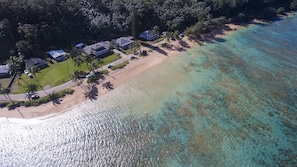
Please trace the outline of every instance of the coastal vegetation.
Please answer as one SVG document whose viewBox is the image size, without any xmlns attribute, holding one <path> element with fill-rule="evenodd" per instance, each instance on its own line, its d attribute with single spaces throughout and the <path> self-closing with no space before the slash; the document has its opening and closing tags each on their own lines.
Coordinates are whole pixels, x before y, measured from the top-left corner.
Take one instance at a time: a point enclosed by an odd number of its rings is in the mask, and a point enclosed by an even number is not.
<svg viewBox="0 0 297 167">
<path fill-rule="evenodd" d="M 126 61 L 124 62 L 111 67 L 112 71 L 113 70 L 124 68 L 128 63 L 129 65 L 129 61 Z"/>
<path fill-rule="evenodd" d="M 42 104 L 48 103 L 48 102 L 56 100 L 63 97 L 67 95 L 73 94 L 74 92 L 74 90 L 72 89 L 66 89 L 61 91 L 52 93 L 44 97 L 39 98 L 39 99 L 23 101 L 11 101 L 13 100 L 6 102 L 1 102 L 0 104 L 0 108 L 8 107 L 6 108 L 11 109 L 13 109 L 17 107 L 22 106 L 22 105 L 26 107 L 34 106 L 38 106 Z"/>
<path fill-rule="evenodd" d="M 70 48 L 78 42 L 84 42 L 89 43 L 100 40 L 108 40 L 125 35 L 133 35 L 136 39 L 141 31 L 148 29 L 153 29 L 157 24 L 159 31 L 187 30 L 188 34 L 198 35 L 209 31 L 213 28 L 227 22 L 239 22 L 246 21 L 252 18 L 269 19 L 273 19 L 277 13 L 284 13 L 284 11 L 293 10 L 297 9 L 297 0 L 291 0 L 202 0 L 198 1 L 170 0 L 149 0 L 145 1 L 141 0 L 104 0 L 100 1 L 90 0 L 77 0 L 67 1 L 45 0 L 10 0 L 10 1 L 0 1 L 0 62 L 5 62 L 11 56 L 21 52 L 26 58 L 31 57 L 42 57 L 47 49 L 64 48 Z"/>
</svg>

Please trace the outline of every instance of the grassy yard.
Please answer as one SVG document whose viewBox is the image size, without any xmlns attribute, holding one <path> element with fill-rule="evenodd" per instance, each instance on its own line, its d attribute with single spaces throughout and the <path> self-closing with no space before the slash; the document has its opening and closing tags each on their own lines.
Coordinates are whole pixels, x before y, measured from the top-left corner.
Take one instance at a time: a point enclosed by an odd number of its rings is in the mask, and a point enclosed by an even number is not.
<svg viewBox="0 0 297 167">
<path fill-rule="evenodd" d="M 102 63 L 103 64 L 99 64 L 103 66 L 109 64 L 114 61 L 119 59 L 120 58 L 118 54 L 117 53 L 113 53 L 113 54 L 107 57 L 101 59 Z"/>
<path fill-rule="evenodd" d="M 134 50 L 135 51 L 139 50 L 139 48 L 132 49 L 130 48 L 125 50 L 123 49 L 121 49 L 121 52 L 125 53 L 127 55 L 132 54 Z"/>
<path fill-rule="evenodd" d="M 37 84 L 38 86 L 38 83 L 43 87 L 47 86 L 48 85 L 51 87 L 57 86 L 70 80 L 69 74 L 70 75 L 73 73 L 74 69 L 81 71 L 88 71 L 88 69 L 86 63 L 82 64 L 79 68 L 74 66 L 73 60 L 69 58 L 68 60 L 61 62 L 56 62 L 53 64 L 48 63 L 49 67 L 43 69 L 38 72 L 35 77 L 31 78 L 27 75 L 23 73 L 19 82 L 15 82 L 15 86 L 18 87 L 18 90 L 12 93 L 18 94 L 16 93 L 25 93 L 26 91 L 25 89 L 26 85 L 33 84 Z M 117 54 L 113 52 L 113 54 L 106 57 L 102 59 L 102 63 L 97 62 L 99 66 L 103 66 L 112 62 L 118 59 L 119 58 Z M 37 90 L 41 90 L 40 86 L 39 85 Z"/>
<path fill-rule="evenodd" d="M 0 85 L 4 88 L 8 87 L 9 84 L 11 80 L 11 78 L 0 78 Z"/>
</svg>

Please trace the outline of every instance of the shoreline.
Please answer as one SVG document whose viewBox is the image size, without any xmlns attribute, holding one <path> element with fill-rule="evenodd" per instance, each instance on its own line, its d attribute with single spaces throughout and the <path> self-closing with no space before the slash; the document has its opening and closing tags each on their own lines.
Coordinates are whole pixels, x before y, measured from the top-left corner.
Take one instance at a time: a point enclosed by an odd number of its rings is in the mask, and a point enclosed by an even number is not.
<svg viewBox="0 0 297 167">
<path fill-rule="evenodd" d="M 74 93 L 71 95 L 67 95 L 60 100 L 60 104 L 54 104 L 51 102 L 34 107 L 26 107 L 22 106 L 17 108 L 13 110 L 9 110 L 6 108 L 1 109 L 0 114 L 0 118 L 12 118 L 33 119 L 31 118 L 45 119 L 50 117 L 55 116 L 68 111 L 72 109 L 76 106 L 96 100 L 107 94 L 112 90 L 104 87 L 103 84 L 108 82 L 112 84 L 113 90 L 127 81 L 154 67 L 158 66 L 168 61 L 172 57 L 176 56 L 195 47 L 199 47 L 200 45 L 208 42 L 218 38 L 224 37 L 233 33 L 240 29 L 247 27 L 254 24 L 265 23 L 265 22 L 258 20 L 254 19 L 253 21 L 245 24 L 226 24 L 223 26 L 213 30 L 209 33 L 201 35 L 203 40 L 193 39 L 186 36 L 181 39 L 187 43 L 188 47 L 183 47 L 178 43 L 178 40 L 173 41 L 169 42 L 173 49 L 164 48 L 158 45 L 158 49 L 154 50 L 153 49 L 142 46 L 140 50 L 147 50 L 149 54 L 146 56 L 141 56 L 137 59 L 129 61 L 129 64 L 122 69 L 112 71 L 107 75 L 105 75 L 105 79 L 96 85 L 98 92 L 98 96 L 94 97 L 97 99 L 91 99 L 85 98 L 84 91 L 80 86 L 73 86 L 69 88 L 74 89 Z M 86 85 L 86 80 L 84 80 L 82 84 Z M 150 53 L 148 50 L 153 50 Z M 182 49 L 183 50 L 178 49 L 182 47 Z M 20 111 L 22 115 L 18 112 Z M 21 116 L 24 115 L 24 118 Z"/>
</svg>

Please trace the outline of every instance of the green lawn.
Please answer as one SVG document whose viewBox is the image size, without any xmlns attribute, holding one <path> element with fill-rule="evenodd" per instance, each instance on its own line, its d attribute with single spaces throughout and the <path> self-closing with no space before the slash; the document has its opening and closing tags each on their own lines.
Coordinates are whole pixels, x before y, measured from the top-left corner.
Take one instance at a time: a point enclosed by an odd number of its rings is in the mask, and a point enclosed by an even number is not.
<svg viewBox="0 0 297 167">
<path fill-rule="evenodd" d="M 59 85 L 66 82 L 70 80 L 69 74 L 70 76 L 73 72 L 75 68 L 80 71 L 88 71 L 88 69 L 86 63 L 82 64 L 79 68 L 74 66 L 73 60 L 69 58 L 68 60 L 61 62 L 54 62 L 54 64 L 47 63 L 50 66 L 41 70 L 36 74 L 36 79 L 35 77 L 31 78 L 27 75 L 23 73 L 19 82 L 15 82 L 15 86 L 17 86 L 18 90 L 12 93 L 18 94 L 16 93 L 25 93 L 26 91 L 25 89 L 26 85 L 33 84 L 38 84 L 38 83 L 43 87 L 47 85 L 51 86 L 52 87 Z M 113 54 L 102 59 L 102 63 L 97 62 L 99 66 L 103 66 L 112 62 L 118 59 L 120 57 L 115 53 L 113 53 Z M 38 85 L 38 90 L 42 90 L 41 89 Z"/>
<path fill-rule="evenodd" d="M 103 66 L 109 64 L 114 61 L 119 59 L 120 58 L 118 54 L 117 53 L 113 53 L 113 54 L 102 59 L 101 58 L 102 64 L 99 64 Z"/>
<path fill-rule="evenodd" d="M 4 88 L 8 87 L 9 84 L 11 80 L 11 78 L 0 78 L 0 85 Z"/>
<path fill-rule="evenodd" d="M 127 55 L 131 54 L 135 51 L 136 51 L 140 50 L 140 46 L 136 47 L 132 48 L 134 49 L 130 48 L 126 49 L 127 50 L 121 49 L 121 52 L 125 53 Z"/>
</svg>

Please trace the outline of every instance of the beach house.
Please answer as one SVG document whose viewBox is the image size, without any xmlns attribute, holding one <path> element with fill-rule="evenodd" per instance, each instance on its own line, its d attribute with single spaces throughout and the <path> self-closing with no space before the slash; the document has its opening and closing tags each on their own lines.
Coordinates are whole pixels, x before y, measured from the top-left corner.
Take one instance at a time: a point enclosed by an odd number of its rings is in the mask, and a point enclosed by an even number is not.
<svg viewBox="0 0 297 167">
<path fill-rule="evenodd" d="M 9 65 L 0 65 L 0 78 L 3 78 L 11 76 L 10 75 L 10 70 Z"/>
<path fill-rule="evenodd" d="M 108 53 L 110 50 L 110 42 L 108 41 L 104 41 L 106 42 L 100 42 L 90 45 L 83 47 L 82 50 L 84 53 L 89 55 L 93 55 L 97 57 L 99 57 L 106 53 Z"/>
<path fill-rule="evenodd" d="M 133 42 L 134 41 L 130 38 L 132 37 L 121 37 L 117 39 L 116 39 L 115 43 L 120 47 L 123 49 L 128 49 L 129 47 Z"/>
<path fill-rule="evenodd" d="M 147 30 L 141 33 L 140 34 L 139 36 L 144 39 L 150 41 L 154 40 L 158 38 L 159 38 L 159 34 L 155 33 L 151 30 Z"/>
<path fill-rule="evenodd" d="M 65 51 L 61 50 L 50 50 L 52 51 L 48 51 L 47 54 L 49 54 L 55 61 L 59 62 L 63 61 L 67 59 L 66 55 L 67 53 Z"/>
<path fill-rule="evenodd" d="M 46 61 L 40 58 L 28 58 L 30 59 L 26 59 L 26 69 L 30 70 L 31 71 L 35 68 L 43 69 L 44 68 L 48 67 L 48 65 Z"/>
</svg>

